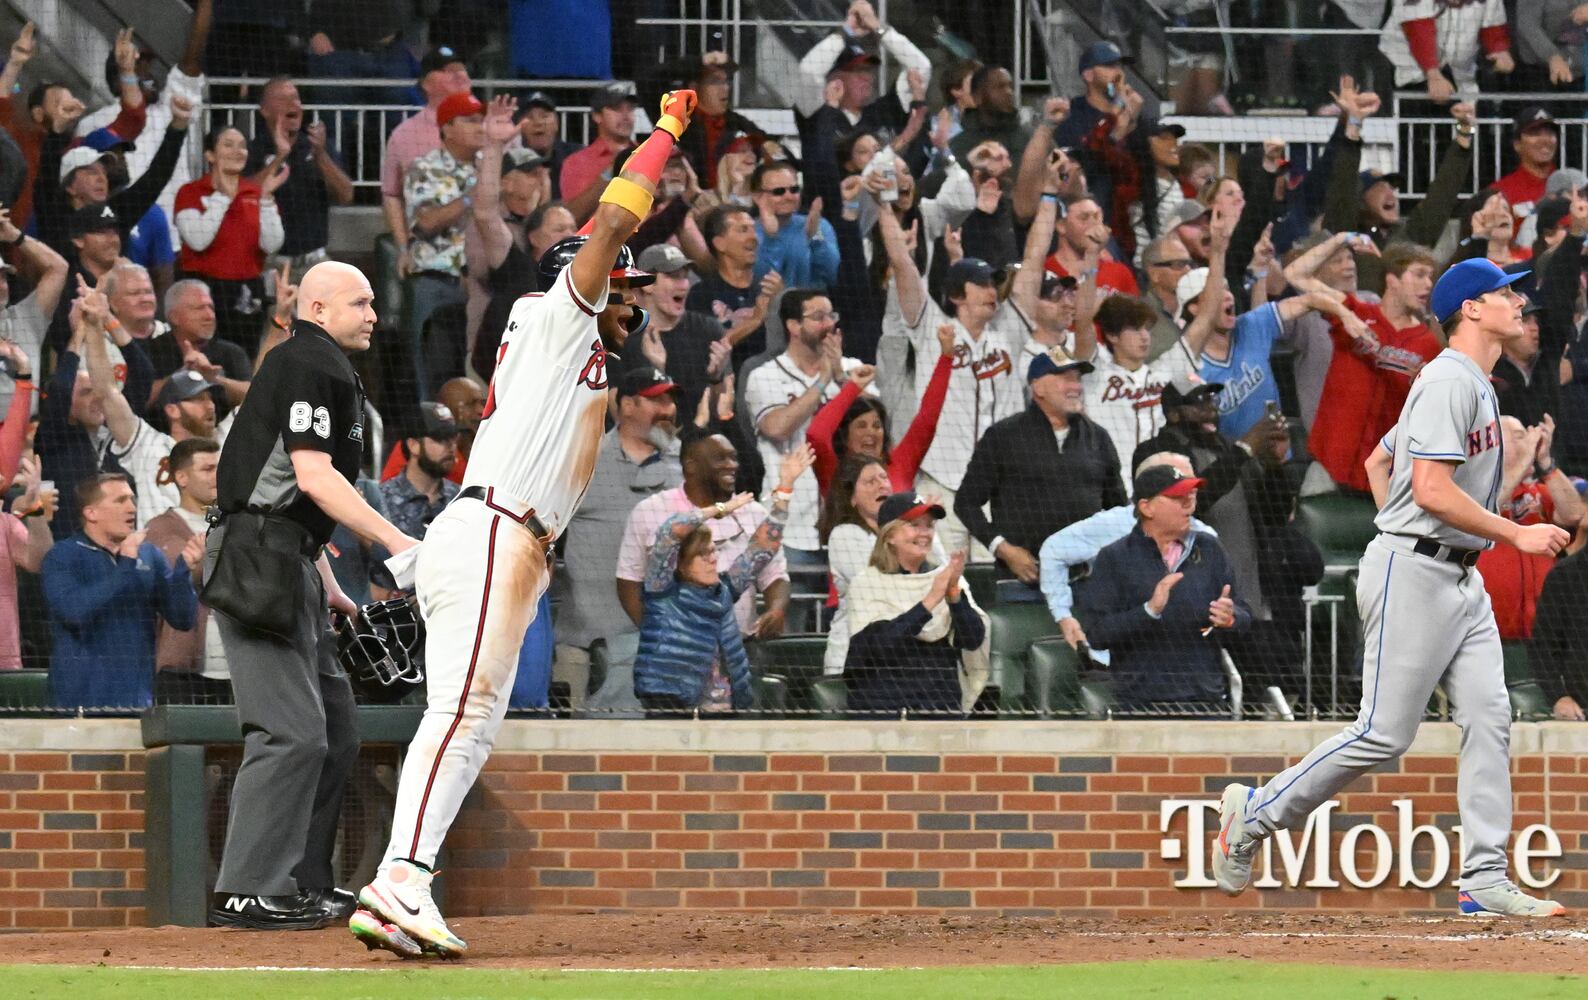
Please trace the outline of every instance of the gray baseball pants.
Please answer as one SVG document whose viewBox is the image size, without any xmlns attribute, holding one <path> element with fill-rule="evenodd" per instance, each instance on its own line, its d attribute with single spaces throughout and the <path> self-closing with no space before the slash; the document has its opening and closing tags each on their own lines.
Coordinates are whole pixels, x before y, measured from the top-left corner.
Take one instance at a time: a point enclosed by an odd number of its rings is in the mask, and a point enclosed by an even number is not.
<svg viewBox="0 0 1588 1000">
<path fill-rule="evenodd" d="M 223 613 L 215 612 L 230 668 L 244 744 L 244 756 L 233 787 L 225 848 L 215 891 L 275 897 L 337 884 L 331 864 L 345 786 L 359 750 L 356 710 L 349 681 L 337 660 L 334 633 L 329 631 L 324 590 L 314 563 L 304 556 L 299 570 L 305 575 L 298 630 L 290 643 L 244 627 Z M 218 541 L 211 541 L 208 559 L 218 550 Z"/>
<path fill-rule="evenodd" d="M 1461 736 L 1458 775 L 1458 802 L 1465 843 L 1459 887 L 1465 891 L 1493 886 L 1507 879 L 1506 846 L 1513 817 L 1509 760 L 1510 705 L 1504 681 L 1501 641 L 1483 581 L 1477 570 L 1412 553 L 1412 540 L 1382 534 L 1369 545 L 1361 563 L 1356 597 L 1364 629 L 1363 701 L 1357 720 L 1294 766 L 1274 777 L 1250 798 L 1246 822 L 1260 828 L 1262 836 L 1303 825 L 1309 814 L 1366 770 L 1402 755 L 1411 743 L 1436 685 L 1443 680 Z"/>
</svg>

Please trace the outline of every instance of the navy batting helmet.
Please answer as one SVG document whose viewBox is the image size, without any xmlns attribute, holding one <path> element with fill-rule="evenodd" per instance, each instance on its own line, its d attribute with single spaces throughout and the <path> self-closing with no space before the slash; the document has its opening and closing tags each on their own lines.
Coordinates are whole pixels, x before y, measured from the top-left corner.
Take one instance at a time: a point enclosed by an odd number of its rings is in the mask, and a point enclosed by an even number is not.
<svg viewBox="0 0 1588 1000">
<path fill-rule="evenodd" d="M 395 599 L 367 605 L 351 618 L 339 616 L 336 627 L 338 658 L 355 690 L 368 702 L 386 703 L 399 701 L 424 682 L 424 669 L 409 655 L 417 650 L 423 628 L 407 601 Z"/>
<path fill-rule="evenodd" d="M 559 240 L 545 252 L 539 262 L 539 273 L 544 287 L 550 288 L 564 268 L 570 264 L 579 250 L 588 240 L 588 235 L 576 235 Z M 654 282 L 654 274 L 638 269 L 635 264 L 635 257 L 627 245 L 621 245 L 609 275 L 613 278 L 628 278 L 631 287 L 640 287 Z"/>
</svg>

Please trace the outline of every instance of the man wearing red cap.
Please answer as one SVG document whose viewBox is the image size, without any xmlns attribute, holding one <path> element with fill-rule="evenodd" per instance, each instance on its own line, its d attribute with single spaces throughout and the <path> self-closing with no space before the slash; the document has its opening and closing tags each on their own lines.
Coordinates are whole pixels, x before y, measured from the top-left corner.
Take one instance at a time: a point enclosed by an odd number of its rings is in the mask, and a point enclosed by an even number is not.
<svg viewBox="0 0 1588 1000">
<path fill-rule="evenodd" d="M 436 111 L 442 146 L 417 158 L 408 168 L 403 185 L 411 271 L 407 288 L 413 305 L 408 333 L 412 360 L 420 398 L 431 398 L 440 382 L 462 371 L 462 328 L 450 339 L 438 330 L 427 335 L 426 326 L 434 312 L 445 305 L 464 304 L 466 296 L 462 281 L 465 265 L 465 230 L 470 219 L 476 175 L 475 160 L 484 143 L 484 106 L 471 92 L 461 91 L 446 97 Z"/>
</svg>

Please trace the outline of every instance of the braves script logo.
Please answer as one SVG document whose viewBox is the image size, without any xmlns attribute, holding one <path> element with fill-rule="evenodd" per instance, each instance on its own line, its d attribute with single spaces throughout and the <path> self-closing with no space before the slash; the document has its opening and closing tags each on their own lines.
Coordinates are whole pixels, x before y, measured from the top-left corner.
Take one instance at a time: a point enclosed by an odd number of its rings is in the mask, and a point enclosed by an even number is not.
<svg viewBox="0 0 1588 1000">
<path fill-rule="evenodd" d="M 960 343 L 955 346 L 952 367 L 956 369 L 968 368 L 977 381 L 994 378 L 999 375 L 1012 372 L 1013 366 L 1008 352 L 1000 348 L 991 350 L 979 358 L 973 358 L 970 346 Z"/>
<path fill-rule="evenodd" d="M 578 378 L 578 383 L 597 391 L 607 389 L 608 383 L 605 369 L 607 361 L 607 355 L 598 337 L 590 346 L 591 355 L 585 364 Z"/>
<path fill-rule="evenodd" d="M 1163 383 L 1150 383 L 1139 386 L 1132 385 L 1118 374 L 1109 376 L 1100 399 L 1101 404 L 1122 401 L 1130 403 L 1132 409 L 1148 409 L 1159 404 Z"/>
</svg>

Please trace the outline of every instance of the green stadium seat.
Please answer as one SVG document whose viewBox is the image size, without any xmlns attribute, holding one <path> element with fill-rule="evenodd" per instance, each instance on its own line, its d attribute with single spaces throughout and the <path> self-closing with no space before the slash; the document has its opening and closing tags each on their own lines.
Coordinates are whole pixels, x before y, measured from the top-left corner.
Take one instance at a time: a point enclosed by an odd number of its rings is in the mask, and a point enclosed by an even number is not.
<svg viewBox="0 0 1588 1000">
<path fill-rule="evenodd" d="M 375 245 L 376 271 L 374 287 L 377 314 L 387 320 L 381 324 L 384 329 L 407 329 L 411 310 L 398 269 L 400 254 L 393 238 L 388 232 L 377 237 Z"/>
<path fill-rule="evenodd" d="M 1301 498 L 1298 504 L 1297 517 L 1302 529 L 1322 551 L 1327 566 L 1345 565 L 1355 567 L 1376 532 L 1373 521 L 1377 511 L 1370 497 L 1333 493 Z"/>
<path fill-rule="evenodd" d="M 1507 691 L 1513 716 L 1523 721 L 1541 721 L 1553 718 L 1553 705 L 1542 688 L 1536 681 L 1529 680 L 1518 682 L 1508 682 Z"/>
<path fill-rule="evenodd" d="M 1035 640 L 1058 634 L 1057 626 L 1043 603 L 1020 603 L 993 606 L 985 609 L 990 617 L 990 670 L 989 685 L 998 688 L 1000 710 L 1012 712 L 1030 711 L 1033 707 L 1027 697 L 1028 649 Z"/>
<path fill-rule="evenodd" d="M 991 563 L 966 564 L 961 576 L 969 586 L 973 597 L 979 605 L 985 609 L 997 604 L 996 583 L 996 565 Z"/>
<path fill-rule="evenodd" d="M 789 709 L 813 709 L 817 707 L 812 689 L 814 684 L 823 677 L 827 638 L 826 634 L 790 634 L 768 640 L 745 643 L 756 673 L 762 676 L 776 676 L 784 682 L 785 707 Z"/>
<path fill-rule="evenodd" d="M 829 719 L 841 718 L 847 710 L 847 687 L 843 677 L 825 677 L 814 682 L 811 688 L 811 693 L 815 706 L 822 718 Z"/>
<path fill-rule="evenodd" d="M 1095 671 L 1080 680 L 1080 697 L 1087 715 L 1094 719 L 1106 719 L 1115 706 L 1114 692 L 1106 673 L 1101 671 Z"/>
<path fill-rule="evenodd" d="M 1530 664 L 1528 642 L 1520 640 L 1504 640 L 1502 644 L 1503 665 L 1508 695 L 1513 716 L 1525 721 L 1537 721 L 1553 718 L 1553 706 L 1548 696 L 1534 677 Z"/>
<path fill-rule="evenodd" d="M 771 674 L 765 674 L 753 678 L 752 684 L 755 700 L 754 707 L 758 715 L 772 715 L 784 713 L 787 707 L 787 685 L 784 678 Z"/>
<path fill-rule="evenodd" d="M 1079 675 L 1079 656 L 1061 636 L 1036 640 L 1028 648 L 1030 695 L 1036 711 L 1045 718 L 1055 715 L 1078 715 L 1084 710 Z"/>
<path fill-rule="evenodd" d="M 0 708 L 25 711 L 45 709 L 49 703 L 48 671 L 40 669 L 23 669 L 11 671 L 0 671 Z"/>
</svg>

